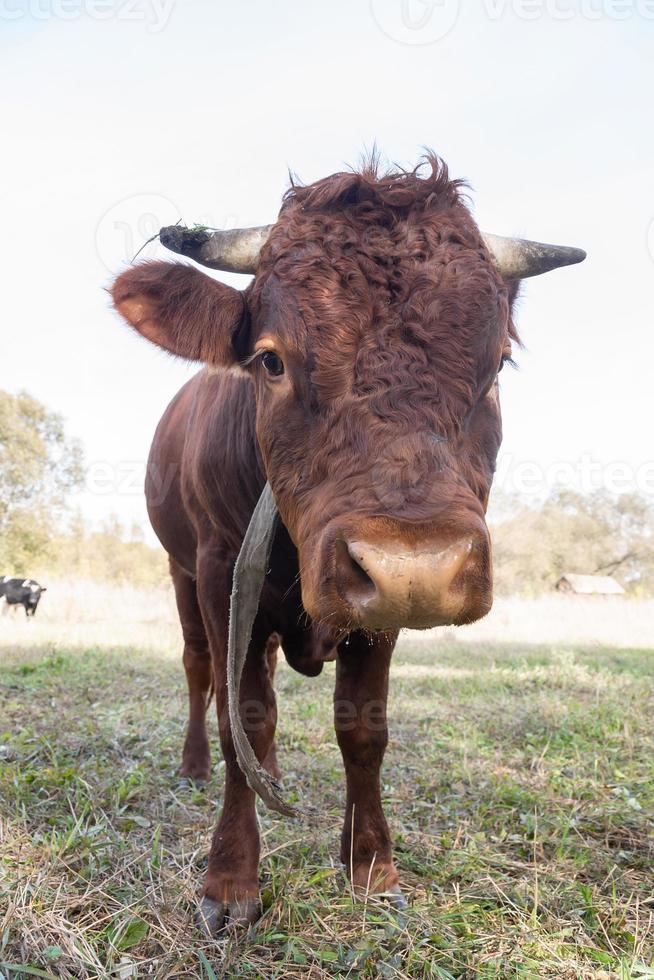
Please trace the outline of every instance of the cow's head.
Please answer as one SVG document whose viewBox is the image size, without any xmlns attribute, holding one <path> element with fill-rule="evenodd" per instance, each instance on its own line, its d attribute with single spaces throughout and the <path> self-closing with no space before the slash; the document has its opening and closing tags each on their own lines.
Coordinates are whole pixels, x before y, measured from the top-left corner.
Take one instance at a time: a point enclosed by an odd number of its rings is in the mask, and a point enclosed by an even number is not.
<svg viewBox="0 0 654 980">
<path fill-rule="evenodd" d="M 40 601 L 42 594 L 48 589 L 37 585 L 30 588 L 30 593 L 26 599 L 26 610 L 30 616 L 34 616 Z"/>
<path fill-rule="evenodd" d="M 584 252 L 482 236 L 444 164 L 430 156 L 430 173 L 342 173 L 288 192 L 276 225 L 266 229 L 187 237 L 169 229 L 167 244 L 216 268 L 257 271 L 253 283 L 242 293 L 183 264 L 144 263 L 118 277 L 113 296 L 119 312 L 147 338 L 180 356 L 247 372 L 256 394 L 258 443 L 281 516 L 299 551 L 304 606 L 314 619 L 335 627 L 379 629 L 468 623 L 487 613 L 492 601 L 491 546 L 484 516 L 502 434 L 497 377 L 517 338 L 510 311 L 518 279 L 583 259 Z"/>
</svg>

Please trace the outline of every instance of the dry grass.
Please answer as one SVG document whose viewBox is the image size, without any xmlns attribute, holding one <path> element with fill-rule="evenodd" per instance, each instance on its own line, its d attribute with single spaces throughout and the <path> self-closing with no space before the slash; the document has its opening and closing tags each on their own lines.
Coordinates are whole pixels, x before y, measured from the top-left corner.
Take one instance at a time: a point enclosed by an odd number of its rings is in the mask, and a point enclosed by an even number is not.
<svg viewBox="0 0 654 980">
<path fill-rule="evenodd" d="M 12 610 L 0 620 L 2 643 L 28 647 L 47 642 L 90 645 L 94 643 L 121 645 L 125 643 L 178 654 L 180 637 L 173 595 L 170 588 L 136 589 L 126 585 L 116 586 L 83 580 L 74 582 L 48 580 L 48 590 L 43 597 L 29 634 L 25 633 L 23 608 Z M 654 600 L 634 600 L 625 598 L 569 597 L 552 594 L 531 599 L 497 598 L 490 614 L 480 622 L 468 627 L 432 630 L 411 634 L 412 642 L 431 645 L 435 642 L 494 642 L 597 645 L 625 648 L 651 645 L 654 629 Z"/>
<path fill-rule="evenodd" d="M 47 580 L 47 592 L 42 597 L 35 618 L 27 625 L 22 607 L 5 608 L 0 618 L 0 641 L 4 646 L 24 649 L 28 653 L 30 649 L 50 645 L 54 648 L 69 646 L 131 646 L 179 656 L 181 637 L 171 588 L 138 589 L 127 585 L 114 586 L 85 580 L 69 581 Z"/>
<path fill-rule="evenodd" d="M 465 631 L 404 636 L 395 656 L 390 709 L 392 735 L 384 773 L 384 794 L 402 878 L 412 903 L 406 914 L 392 914 L 386 907 L 353 905 L 336 859 L 343 793 L 342 771 L 331 725 L 332 664 L 314 681 L 280 668 L 280 757 L 288 790 L 319 804 L 324 818 L 319 826 L 288 823 L 262 811 L 264 917 L 241 942 L 204 943 L 194 931 L 192 913 L 221 790 L 221 764 L 205 794 L 180 785 L 175 773 L 180 753 L 185 709 L 178 630 L 169 593 L 50 586 L 33 625 L 16 616 L 0 619 L 0 973 L 5 977 L 301 977 L 654 978 L 653 885 L 654 827 L 654 648 L 652 604 L 581 602 L 556 597 L 532 603 L 499 603 L 489 620 Z"/>
<path fill-rule="evenodd" d="M 654 638 L 654 600 L 634 600 L 622 597 L 571 597 L 552 594 L 530 599 L 497 599 L 489 616 L 472 626 L 446 631 L 448 639 L 460 638 L 470 641 L 554 644 L 573 644 L 609 646 L 624 648 L 650 645 Z M 427 637 L 442 631 L 429 631 L 421 636 Z"/>
</svg>

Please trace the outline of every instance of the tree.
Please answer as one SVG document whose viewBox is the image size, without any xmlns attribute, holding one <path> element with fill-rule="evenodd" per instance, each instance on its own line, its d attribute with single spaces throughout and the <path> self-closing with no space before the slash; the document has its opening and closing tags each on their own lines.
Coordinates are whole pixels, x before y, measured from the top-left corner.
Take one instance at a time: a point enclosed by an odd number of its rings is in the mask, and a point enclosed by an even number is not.
<svg viewBox="0 0 654 980">
<path fill-rule="evenodd" d="M 55 577 L 62 578 L 74 571 L 76 577 L 96 581 L 107 581 L 116 584 L 129 584 L 135 587 L 160 587 L 169 585 L 168 557 L 160 547 L 152 547 L 144 541 L 142 529 L 134 525 L 129 533 L 115 516 L 109 516 L 99 529 L 91 530 L 78 513 L 72 520 L 66 533 L 52 542 L 53 555 L 47 568 Z"/>
<path fill-rule="evenodd" d="M 498 522 L 493 531 L 496 588 L 499 594 L 532 594 L 552 588 L 560 576 L 566 572 L 613 575 L 633 593 L 654 594 L 654 509 L 650 500 L 638 494 L 625 494 L 615 497 L 601 490 L 585 496 L 571 490 L 554 490 L 538 509 L 522 505 L 512 516 Z"/>
<path fill-rule="evenodd" d="M 0 390 L 0 552 L 3 573 L 28 574 L 30 563 L 43 555 L 62 515 L 68 494 L 80 486 L 83 478 L 82 452 L 79 442 L 66 436 L 62 416 L 50 411 L 36 399 L 24 392 L 14 395 Z"/>
</svg>

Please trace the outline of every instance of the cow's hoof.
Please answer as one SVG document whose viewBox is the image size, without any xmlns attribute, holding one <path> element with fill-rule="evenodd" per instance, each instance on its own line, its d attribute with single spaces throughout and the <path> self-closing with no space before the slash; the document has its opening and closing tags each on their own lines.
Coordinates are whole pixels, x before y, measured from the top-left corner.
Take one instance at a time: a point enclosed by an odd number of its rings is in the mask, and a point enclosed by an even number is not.
<svg viewBox="0 0 654 980">
<path fill-rule="evenodd" d="M 225 928 L 229 931 L 248 927 L 254 923 L 260 918 L 262 911 L 261 901 L 258 898 L 248 897 L 242 900 L 230 903 L 229 909 L 229 913 L 225 921 Z"/>
<path fill-rule="evenodd" d="M 196 778 L 184 776 L 180 776 L 178 779 L 177 786 L 178 790 L 183 791 L 190 790 L 204 792 L 208 784 L 208 780 L 203 778 Z"/>
<path fill-rule="evenodd" d="M 361 901 L 372 899 L 384 901 L 395 910 L 399 911 L 407 908 L 407 901 L 398 882 L 398 875 L 394 863 L 389 863 L 374 865 L 372 868 L 363 863 L 355 866 L 351 874 L 353 891 L 356 898 Z"/>
<path fill-rule="evenodd" d="M 201 900 L 196 913 L 196 923 L 201 932 L 208 938 L 213 938 L 224 926 L 224 905 L 204 896 Z"/>
<path fill-rule="evenodd" d="M 385 903 L 395 911 L 403 911 L 408 907 L 408 903 L 399 885 L 395 884 L 382 891 L 368 891 L 361 889 L 355 889 L 355 895 L 358 900 L 364 902 L 372 900 Z"/>
<path fill-rule="evenodd" d="M 395 885 L 388 889 L 388 891 L 383 896 L 391 907 L 396 910 L 399 911 L 405 910 L 408 906 L 408 902 L 399 885 Z"/>
<path fill-rule="evenodd" d="M 261 914 L 261 904 L 258 898 L 249 897 L 229 903 L 217 902 L 205 895 L 201 900 L 196 917 L 197 924 L 201 932 L 208 938 L 225 938 L 234 932 L 248 927 L 258 920 Z"/>
</svg>

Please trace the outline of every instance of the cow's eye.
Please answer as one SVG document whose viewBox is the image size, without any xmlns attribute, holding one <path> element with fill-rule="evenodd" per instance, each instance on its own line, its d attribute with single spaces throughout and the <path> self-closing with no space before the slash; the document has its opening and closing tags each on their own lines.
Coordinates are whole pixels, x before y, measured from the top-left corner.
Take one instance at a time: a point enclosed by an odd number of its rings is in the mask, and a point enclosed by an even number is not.
<svg viewBox="0 0 654 980">
<path fill-rule="evenodd" d="M 503 368 L 506 363 L 514 364 L 512 357 L 512 352 L 510 349 L 504 351 L 501 358 L 498 368 L 498 375 Z"/>
<path fill-rule="evenodd" d="M 284 365 L 280 357 L 274 351 L 267 350 L 262 354 L 261 361 L 266 371 L 273 376 L 281 376 L 284 372 Z"/>
</svg>

